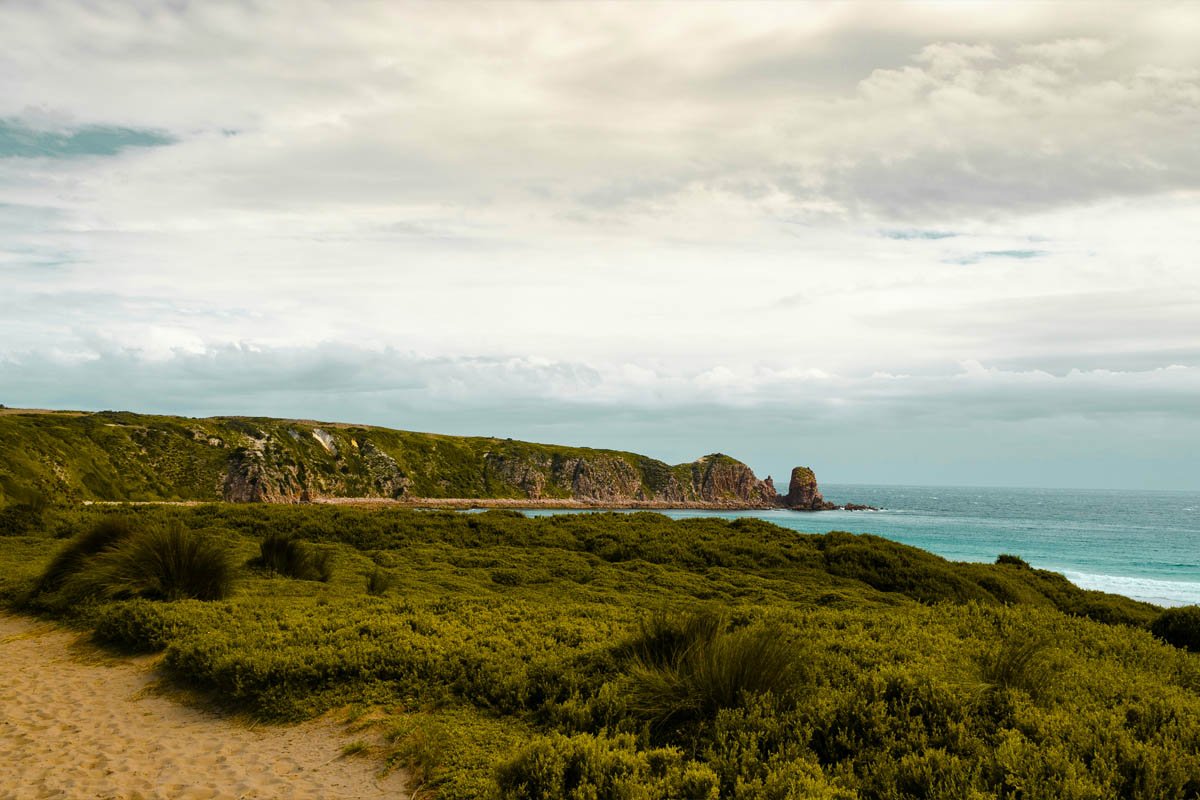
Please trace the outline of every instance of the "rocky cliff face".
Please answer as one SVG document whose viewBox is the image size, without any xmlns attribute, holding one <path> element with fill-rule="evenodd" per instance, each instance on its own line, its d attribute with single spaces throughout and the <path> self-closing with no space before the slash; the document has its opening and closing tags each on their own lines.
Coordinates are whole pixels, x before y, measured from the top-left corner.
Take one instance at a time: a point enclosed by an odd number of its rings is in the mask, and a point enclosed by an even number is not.
<svg viewBox="0 0 1200 800">
<path fill-rule="evenodd" d="M 778 497 L 771 479 L 759 480 L 751 469 L 743 463 L 722 454 L 714 454 L 700 459 L 693 463 L 693 485 L 698 499 L 704 502 L 717 503 L 727 502 L 753 505 L 770 506 L 778 504 Z"/>
</svg>

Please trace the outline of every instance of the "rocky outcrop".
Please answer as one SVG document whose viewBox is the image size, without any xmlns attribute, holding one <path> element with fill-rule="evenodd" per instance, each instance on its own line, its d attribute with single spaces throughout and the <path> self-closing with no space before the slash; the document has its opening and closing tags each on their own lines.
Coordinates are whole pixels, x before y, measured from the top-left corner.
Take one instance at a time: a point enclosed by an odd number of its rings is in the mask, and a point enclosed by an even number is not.
<svg viewBox="0 0 1200 800">
<path fill-rule="evenodd" d="M 814 472 L 808 467 L 797 466 L 792 470 L 788 492 L 782 503 L 785 507 L 795 510 L 806 511 L 831 510 L 837 508 L 834 504 L 825 500 L 819 490 Z"/>
<path fill-rule="evenodd" d="M 517 494 L 536 500 L 558 498 L 586 503 L 620 505 L 640 503 L 685 505 L 695 503 L 735 506 L 773 507 L 779 504 L 772 481 L 760 481 L 747 465 L 722 454 L 709 455 L 689 464 L 672 467 L 662 462 L 642 457 L 633 459 L 624 454 L 595 453 L 568 457 L 540 457 L 530 454 L 513 455 L 488 452 L 483 456 L 483 467 L 487 485 L 494 491 Z"/>
<path fill-rule="evenodd" d="M 696 499 L 710 503 L 738 503 L 756 506 L 770 506 L 778 504 L 778 497 L 771 480 L 761 481 L 747 465 L 728 456 L 719 453 L 703 457 L 692 464 Z"/>
<path fill-rule="evenodd" d="M 230 502 L 295 502 L 305 499 L 305 488 L 299 476 L 299 470 L 296 466 L 279 463 L 273 457 L 271 441 L 265 440 L 252 440 L 251 445 L 235 449 L 230 456 L 222 490 L 223 499 Z"/>
</svg>

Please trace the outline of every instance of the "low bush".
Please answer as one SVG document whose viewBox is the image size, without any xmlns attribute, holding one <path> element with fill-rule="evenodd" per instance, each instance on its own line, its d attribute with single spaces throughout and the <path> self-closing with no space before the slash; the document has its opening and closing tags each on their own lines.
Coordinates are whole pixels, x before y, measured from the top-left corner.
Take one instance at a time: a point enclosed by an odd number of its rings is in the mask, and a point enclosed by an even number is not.
<svg viewBox="0 0 1200 800">
<path fill-rule="evenodd" d="M 718 800 L 717 776 L 707 767 L 695 765 L 686 770 L 680 752 L 672 748 L 644 750 L 638 748 L 635 738 L 629 734 L 612 737 L 583 734 L 569 737 L 558 734 L 540 739 L 528 746 L 514 759 L 500 768 L 497 779 L 500 797 L 506 800 L 663 800 L 667 798 L 687 798 L 691 800 Z"/>
<path fill-rule="evenodd" d="M 96 641 L 130 652 L 156 652 L 165 649 L 170 642 L 196 629 L 206 621 L 196 606 L 186 605 L 186 601 L 178 604 L 164 604 L 142 599 L 135 599 L 107 605 L 97 616 L 93 637 Z"/>
<path fill-rule="evenodd" d="M 1000 554 L 997 558 L 995 563 L 998 565 L 1009 565 L 1024 569 L 1031 569 L 1030 565 L 1024 559 L 1017 555 L 1009 554 Z"/>
<path fill-rule="evenodd" d="M 1152 634 L 1172 645 L 1193 652 L 1200 652 L 1200 606 L 1184 606 L 1186 607 L 1170 608 L 1161 613 L 1151 626 Z"/>
<path fill-rule="evenodd" d="M 260 542 L 260 555 L 251 563 L 270 573 L 298 579 L 328 582 L 332 576 L 332 554 L 327 550 L 318 549 L 289 533 L 272 531 Z"/>
<path fill-rule="evenodd" d="M 390 589 L 394 582 L 394 576 L 390 573 L 380 568 L 376 567 L 367 577 L 366 586 L 367 593 L 373 596 L 382 596 Z"/>
</svg>

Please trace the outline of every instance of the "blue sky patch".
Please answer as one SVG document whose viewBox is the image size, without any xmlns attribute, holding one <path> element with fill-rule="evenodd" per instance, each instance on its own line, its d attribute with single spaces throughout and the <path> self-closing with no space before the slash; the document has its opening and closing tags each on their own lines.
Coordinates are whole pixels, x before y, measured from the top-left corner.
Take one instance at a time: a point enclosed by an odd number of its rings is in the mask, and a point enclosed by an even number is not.
<svg viewBox="0 0 1200 800">
<path fill-rule="evenodd" d="M 0 158 L 65 158 L 115 155 L 126 149 L 138 147 L 156 147 L 171 144 L 176 140 L 160 131 L 110 126 L 89 125 L 70 130 L 58 131 L 40 130 L 28 127 L 11 118 L 0 120 Z"/>
<path fill-rule="evenodd" d="M 1049 251 L 1039 250 L 1013 249 L 1015 250 L 1003 250 L 985 251 L 968 254 L 964 256 L 948 260 L 948 263 L 966 265 L 975 264 L 988 259 L 1012 259 L 1025 260 L 1037 258 L 1047 255 Z"/>
<path fill-rule="evenodd" d="M 955 237 L 960 235 L 954 232 L 934 230 L 906 229 L 908 230 L 891 230 L 883 231 L 882 235 L 889 239 L 900 240 L 936 240 Z"/>
</svg>

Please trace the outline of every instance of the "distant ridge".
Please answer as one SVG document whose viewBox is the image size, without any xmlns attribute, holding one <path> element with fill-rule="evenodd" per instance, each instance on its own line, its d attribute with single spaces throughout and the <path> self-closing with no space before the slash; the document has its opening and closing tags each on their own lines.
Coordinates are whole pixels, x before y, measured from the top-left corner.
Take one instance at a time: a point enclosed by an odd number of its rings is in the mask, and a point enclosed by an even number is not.
<svg viewBox="0 0 1200 800">
<path fill-rule="evenodd" d="M 808 511 L 830 508 L 818 491 L 815 475 L 805 466 L 794 469 L 787 495 L 778 494 L 770 477 L 761 481 L 745 463 L 718 452 L 677 466 L 631 452 L 533 443 L 499 438 L 450 436 L 352 424 L 257 417 L 190 418 L 108 411 L 84 412 L 0 408 L 0 505 L 38 497 L 58 502 L 383 502 L 443 506 L 469 505 L 662 508 L 687 507 L 740 509 L 785 507 Z"/>
</svg>

